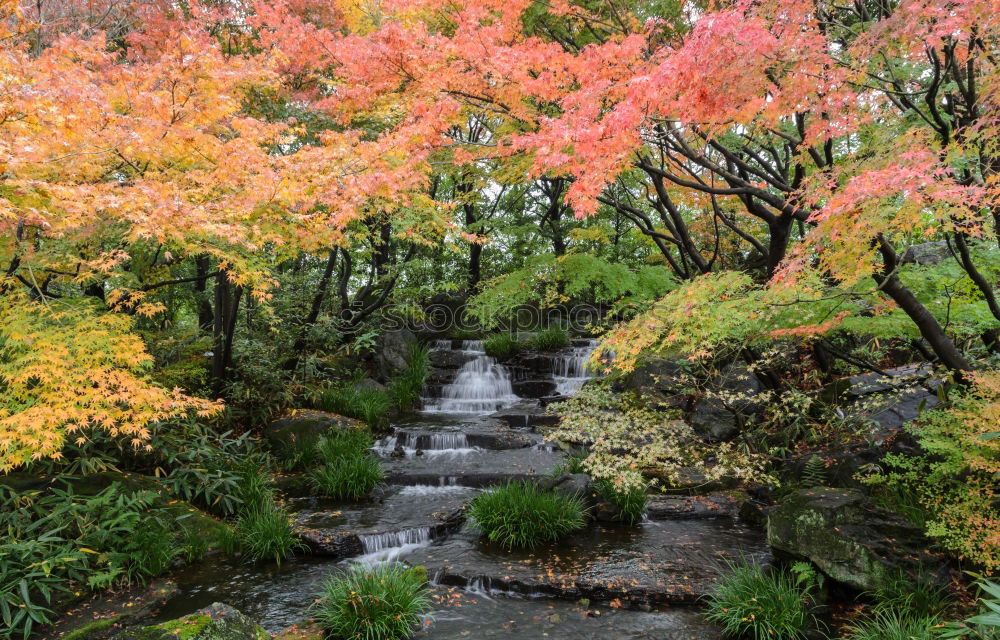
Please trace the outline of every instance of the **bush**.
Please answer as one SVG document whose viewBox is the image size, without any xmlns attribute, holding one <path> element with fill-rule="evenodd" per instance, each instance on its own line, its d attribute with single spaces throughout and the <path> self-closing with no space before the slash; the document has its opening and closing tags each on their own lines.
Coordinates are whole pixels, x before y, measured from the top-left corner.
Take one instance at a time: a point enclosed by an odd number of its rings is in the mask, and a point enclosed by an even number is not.
<svg viewBox="0 0 1000 640">
<path fill-rule="evenodd" d="M 489 541 L 496 543 L 507 549 L 534 547 L 540 543 L 556 541 L 568 533 L 584 526 L 586 509 L 581 499 L 567 497 L 540 489 L 533 483 L 522 483 L 512 482 L 493 489 L 476 497 L 469 506 L 468 515 Z"/>
<path fill-rule="evenodd" d="M 303 548 L 303 544 L 297 539 L 292 530 L 287 511 L 271 502 L 262 504 L 252 505 L 244 508 L 235 522 L 237 540 L 241 549 L 253 560 L 271 559 L 279 564 L 295 550 Z"/>
<path fill-rule="evenodd" d="M 569 337 L 567 331 L 559 327 L 552 327 L 541 331 L 536 334 L 531 343 L 534 349 L 544 351 L 561 349 L 569 346 Z"/>
<path fill-rule="evenodd" d="M 945 613 L 952 603 L 952 598 L 945 587 L 936 585 L 930 576 L 924 574 L 910 575 L 900 570 L 887 575 L 877 588 L 868 594 L 876 601 L 875 611 L 887 613 L 898 612 L 919 615 L 940 615 Z"/>
<path fill-rule="evenodd" d="M 380 389 L 359 389 L 353 386 L 332 386 L 320 392 L 317 402 L 317 408 L 364 421 L 370 426 L 378 427 L 383 425 L 392 406 L 392 401 L 387 391 Z"/>
<path fill-rule="evenodd" d="M 272 559 L 279 564 L 295 550 L 303 546 L 294 534 L 290 522 L 289 513 L 275 503 L 273 482 L 262 463 L 267 460 L 259 460 L 255 463 L 249 460 L 242 465 L 241 476 L 237 489 L 237 496 L 241 503 L 240 513 L 235 522 L 235 542 L 252 560 Z"/>
<path fill-rule="evenodd" d="M 493 334 L 484 341 L 484 348 L 486 355 L 500 359 L 504 359 L 509 358 L 517 354 L 521 349 L 521 344 L 514 335 L 507 333 Z"/>
<path fill-rule="evenodd" d="M 423 578 L 416 572 L 408 571 L 400 564 L 384 564 L 373 568 L 356 565 L 342 575 L 331 578 L 324 586 L 315 610 L 315 617 L 324 628 L 337 638 L 365 640 L 395 640 L 410 637 L 421 616 L 431 609 Z"/>
<path fill-rule="evenodd" d="M 398 411 L 406 411 L 418 406 L 425 380 L 428 374 L 429 366 L 429 351 L 426 346 L 418 344 L 411 344 L 408 351 L 406 368 L 388 384 L 388 394 L 392 404 Z"/>
<path fill-rule="evenodd" d="M 596 488 L 601 495 L 618 509 L 622 516 L 623 521 L 632 524 L 639 522 L 645 513 L 649 500 L 646 487 L 638 486 L 618 487 L 611 480 L 603 479 L 596 482 Z"/>
<path fill-rule="evenodd" d="M 140 582 L 165 570 L 180 552 L 175 522 L 169 513 L 160 508 L 160 496 L 152 491 L 126 492 L 116 483 L 93 496 L 77 496 L 69 489 L 52 489 L 44 493 L 36 491 L 18 493 L 0 484 L 0 529 L 4 534 L 0 565 L 0 638 L 28 637 L 36 625 L 49 623 L 51 612 L 47 607 L 56 592 L 68 590 L 69 583 L 74 582 L 91 589 L 98 589 L 125 583 Z"/>
<path fill-rule="evenodd" d="M 727 565 L 728 571 L 707 598 L 707 618 L 712 622 L 720 625 L 726 636 L 736 638 L 752 638 L 756 640 L 793 640 L 804 638 L 806 633 L 816 622 L 805 600 L 807 594 L 797 586 L 795 578 L 786 572 L 765 572 L 765 568 L 747 561 Z"/>
<path fill-rule="evenodd" d="M 849 628 L 850 634 L 847 640 L 934 640 L 939 637 L 934 628 L 941 623 L 935 616 L 921 615 L 917 613 L 905 612 L 880 611 L 870 618 L 864 620 Z"/>
<path fill-rule="evenodd" d="M 368 496 L 384 479 L 385 475 L 378 460 L 367 454 L 355 457 L 345 457 L 325 464 L 313 470 L 309 475 L 312 486 L 319 492 L 332 498 L 356 500 Z"/>
</svg>

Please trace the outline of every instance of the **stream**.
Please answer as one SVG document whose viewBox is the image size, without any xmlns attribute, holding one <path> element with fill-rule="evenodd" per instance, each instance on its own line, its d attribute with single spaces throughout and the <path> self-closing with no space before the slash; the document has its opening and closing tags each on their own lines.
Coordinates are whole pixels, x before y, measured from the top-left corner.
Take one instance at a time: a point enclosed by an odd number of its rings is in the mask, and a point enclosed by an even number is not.
<svg viewBox="0 0 1000 640">
<path fill-rule="evenodd" d="M 430 639 L 555 638 L 672 640 L 719 637 L 717 631 L 703 620 L 694 604 L 712 585 L 724 560 L 747 557 L 766 563 L 771 559 L 762 534 L 731 517 L 649 518 L 635 526 L 598 521 L 558 543 L 512 554 L 484 543 L 460 511 L 482 489 L 509 480 L 541 479 L 551 474 L 565 456 L 533 430 L 544 421 L 542 404 L 577 391 L 588 378 L 585 364 L 594 344 L 583 340 L 557 353 L 506 366 L 487 356 L 478 341 L 439 341 L 432 346 L 433 368 L 420 414 L 394 424 L 394 433 L 378 441 L 373 449 L 386 471 L 387 481 L 368 501 L 346 502 L 313 497 L 288 498 L 296 529 L 313 550 L 276 566 L 217 555 L 174 575 L 180 590 L 157 614 L 160 621 L 186 615 L 214 602 L 226 602 L 259 621 L 272 634 L 305 620 L 324 580 L 356 563 L 402 562 L 426 567 L 433 586 L 433 610 L 415 637 Z"/>
</svg>

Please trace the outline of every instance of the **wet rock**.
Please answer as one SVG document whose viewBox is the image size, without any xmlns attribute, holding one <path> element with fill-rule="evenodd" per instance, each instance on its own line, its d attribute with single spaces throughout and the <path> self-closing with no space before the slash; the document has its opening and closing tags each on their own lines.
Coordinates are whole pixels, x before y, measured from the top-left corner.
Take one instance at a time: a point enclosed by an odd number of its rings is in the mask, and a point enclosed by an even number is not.
<svg viewBox="0 0 1000 640">
<path fill-rule="evenodd" d="M 756 396 L 764 389 L 758 378 L 742 363 L 733 363 L 728 365 L 712 380 L 706 386 L 705 394 L 697 403 L 689 415 L 688 420 L 695 432 L 710 441 L 726 441 L 735 437 L 749 418 L 761 410 L 761 405 Z"/>
<path fill-rule="evenodd" d="M 534 379 L 532 380 L 526 380 L 516 381 L 512 383 L 512 387 L 515 394 L 523 398 L 539 398 L 552 395 L 555 391 L 556 385 L 554 381 L 550 379 Z"/>
<path fill-rule="evenodd" d="M 114 636 L 114 640 L 270 640 L 271 636 L 257 623 L 236 609 L 221 603 L 215 603 L 191 615 L 154 625 L 129 629 Z"/>
<path fill-rule="evenodd" d="M 646 516 L 648 520 L 690 519 L 711 518 L 734 518 L 739 511 L 740 500 L 727 492 L 713 495 L 684 497 L 666 496 L 656 496 L 651 499 L 647 507 Z"/>
<path fill-rule="evenodd" d="M 945 241 L 929 242 L 910 246 L 905 251 L 901 260 L 901 264 L 907 264 L 930 265 L 937 264 L 949 258 L 951 254 L 949 247 Z"/>
<path fill-rule="evenodd" d="M 274 636 L 274 640 L 325 640 L 327 634 L 318 623 L 310 621 L 305 621 L 293 625 L 284 629 Z"/>
<path fill-rule="evenodd" d="M 437 544 L 415 551 L 408 560 L 425 566 L 438 584 L 529 596 L 546 596 L 573 601 L 584 599 L 606 602 L 618 599 L 625 608 L 638 608 L 644 605 L 695 603 L 708 592 L 718 578 L 717 568 L 724 558 L 749 557 L 752 561 L 768 562 L 770 557 L 761 535 L 729 520 L 668 521 L 631 526 L 606 524 L 593 526 L 570 535 L 559 544 L 545 545 L 533 550 L 509 552 L 483 543 L 475 530 L 468 527 Z"/>
<path fill-rule="evenodd" d="M 158 579 L 147 585 L 138 586 L 113 593 L 105 593 L 95 594 L 87 600 L 74 604 L 72 609 L 65 609 L 55 606 L 61 615 L 47 631 L 47 637 L 63 640 L 103 640 L 119 632 L 122 627 L 140 624 L 165 602 L 177 594 L 179 590 L 177 584 L 170 580 Z"/>
<path fill-rule="evenodd" d="M 513 407 L 491 415 L 490 417 L 502 421 L 512 428 L 534 429 L 538 427 L 556 425 L 559 421 L 559 417 L 554 415 L 550 415 L 543 412 L 537 407 Z"/>
<path fill-rule="evenodd" d="M 262 435 L 273 447 L 285 446 L 295 440 L 302 441 L 317 438 L 327 432 L 348 429 L 357 429 L 364 428 L 364 422 L 327 412 L 305 409 L 291 409 L 278 419 L 268 424 L 264 429 Z"/>
<path fill-rule="evenodd" d="M 406 369 L 410 350 L 417 342 L 417 338 L 410 329 L 402 328 L 382 333 L 378 338 L 376 352 L 376 361 L 379 373 L 385 380 L 402 371 Z"/>
<path fill-rule="evenodd" d="M 767 522 L 767 539 L 770 546 L 793 557 L 809 560 L 832 579 L 862 591 L 874 589 L 894 570 L 913 572 L 922 569 L 932 574 L 945 571 L 943 558 L 927 551 L 932 545 L 920 528 L 894 514 L 874 506 L 858 491 L 826 488 L 803 489 L 790 495 L 782 504 L 769 510 Z"/>
<path fill-rule="evenodd" d="M 593 508 L 596 503 L 596 494 L 591 477 L 586 474 L 563 474 L 556 477 L 543 477 L 537 483 L 540 489 L 549 490 L 566 497 L 582 499 L 588 508 Z"/>
<path fill-rule="evenodd" d="M 548 375 L 552 375 L 553 362 L 552 357 L 536 353 L 525 353 L 516 356 L 508 361 L 509 366 L 516 367 L 535 376 Z"/>
<path fill-rule="evenodd" d="M 447 370 L 455 370 L 461 368 L 469 359 L 469 355 L 459 350 L 451 350 L 435 349 L 430 351 L 429 356 L 431 366 L 438 369 Z M 444 376 L 453 376 L 453 373 L 443 373 Z"/>
<path fill-rule="evenodd" d="M 738 517 L 744 522 L 757 527 L 766 527 L 767 521 L 767 505 L 763 502 L 752 498 L 743 502 L 740 506 L 738 512 Z"/>
<path fill-rule="evenodd" d="M 691 379 L 684 366 L 678 361 L 666 358 L 652 358 L 640 363 L 625 382 L 624 388 L 646 398 L 655 403 L 667 407 L 682 408 L 686 406 L 689 395 L 694 389 Z"/>
<path fill-rule="evenodd" d="M 927 363 L 914 363 L 884 371 L 886 375 L 871 373 L 848 377 L 838 380 L 823 389 L 822 398 L 826 401 L 841 407 L 845 416 L 857 420 L 866 420 L 872 424 L 871 439 L 877 442 L 887 440 L 900 430 L 902 426 L 915 419 L 923 412 L 936 406 L 939 402 L 936 391 L 941 381 L 932 378 L 934 369 Z"/>
</svg>

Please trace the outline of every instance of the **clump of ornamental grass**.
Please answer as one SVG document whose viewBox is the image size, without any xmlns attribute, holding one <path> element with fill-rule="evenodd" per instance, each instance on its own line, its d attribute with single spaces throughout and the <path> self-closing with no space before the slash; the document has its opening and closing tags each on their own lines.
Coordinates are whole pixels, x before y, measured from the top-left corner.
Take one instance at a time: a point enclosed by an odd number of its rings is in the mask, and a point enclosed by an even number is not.
<svg viewBox="0 0 1000 640">
<path fill-rule="evenodd" d="M 881 613 L 905 612 L 921 615 L 942 615 L 951 607 L 953 600 L 946 587 L 936 584 L 932 577 L 923 573 L 912 575 L 902 571 L 896 571 L 888 574 L 875 589 L 868 593 L 876 602 L 875 611 Z"/>
<path fill-rule="evenodd" d="M 484 342 L 484 351 L 488 356 L 500 359 L 505 359 L 517 354 L 521 348 L 521 344 L 514 335 L 507 333 L 500 333 L 488 337 Z"/>
<path fill-rule="evenodd" d="M 817 622 L 807 603 L 807 594 L 800 587 L 792 575 L 783 571 L 766 571 L 764 567 L 745 560 L 728 564 L 726 573 L 707 597 L 707 619 L 721 627 L 725 636 L 732 638 L 751 638 L 755 640 L 800 640 Z"/>
<path fill-rule="evenodd" d="M 617 508 L 623 521 L 630 524 L 634 524 L 640 521 L 645 514 L 649 501 L 646 485 L 632 486 L 619 486 L 607 479 L 602 479 L 596 482 L 596 488 L 600 494 Z"/>
<path fill-rule="evenodd" d="M 316 446 L 316 456 L 321 463 L 309 472 L 309 478 L 312 485 L 317 491 L 327 496 L 340 499 L 360 499 L 370 494 L 384 479 L 385 475 L 378 460 L 369 451 L 372 444 L 372 437 L 367 431 L 357 430 L 344 430 L 321 437 Z"/>
<path fill-rule="evenodd" d="M 543 543 L 556 541 L 567 534 L 584 526 L 586 510 L 582 499 L 542 490 L 534 483 L 509 482 L 479 495 L 469 505 L 468 516 L 490 542 L 496 543 L 507 549 L 531 548 Z"/>
<path fill-rule="evenodd" d="M 532 345 L 536 350 L 543 351 L 548 351 L 561 349 L 570 345 L 569 336 L 566 330 L 559 327 L 551 327 L 537 333 L 532 340 Z"/>
<path fill-rule="evenodd" d="M 356 500 L 368 496 L 384 479 L 385 475 L 378 460 L 369 455 L 365 454 L 357 457 L 346 457 L 325 464 L 312 470 L 309 475 L 310 483 L 320 493 L 331 498 Z"/>
<path fill-rule="evenodd" d="M 252 560 L 270 559 L 279 563 L 297 550 L 305 547 L 296 537 L 292 529 L 288 512 L 274 503 L 243 508 L 235 523 L 235 531 L 239 546 Z"/>
<path fill-rule="evenodd" d="M 908 611 L 887 611 L 883 610 L 875 613 L 872 617 L 864 619 L 849 628 L 848 640 L 934 640 L 940 637 L 935 628 L 941 624 L 940 619 L 932 615 L 924 615 Z"/>
<path fill-rule="evenodd" d="M 409 637 L 420 621 L 421 616 L 427 613 L 431 607 L 426 587 L 426 573 L 409 570 L 397 563 L 367 567 L 357 564 L 345 573 L 334 577 L 326 582 L 314 610 L 315 619 L 334 637 L 349 640 L 396 640 Z"/>
</svg>

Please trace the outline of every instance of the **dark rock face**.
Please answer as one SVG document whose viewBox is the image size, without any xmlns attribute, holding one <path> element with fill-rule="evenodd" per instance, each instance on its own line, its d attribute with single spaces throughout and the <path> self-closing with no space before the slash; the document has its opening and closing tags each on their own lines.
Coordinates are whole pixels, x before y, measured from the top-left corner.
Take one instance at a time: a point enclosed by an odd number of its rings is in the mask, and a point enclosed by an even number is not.
<svg viewBox="0 0 1000 640">
<path fill-rule="evenodd" d="M 538 398 L 553 395 L 556 388 L 555 382 L 550 379 L 548 380 L 536 379 L 534 380 L 528 380 L 516 381 L 512 383 L 512 387 L 515 394 L 523 398 Z"/>
<path fill-rule="evenodd" d="M 407 368 L 407 359 L 411 346 L 417 342 L 416 336 L 409 329 L 404 328 L 382 333 L 379 337 L 376 352 L 376 360 L 379 373 L 385 380 Z"/>
<path fill-rule="evenodd" d="M 932 265 L 940 263 L 950 257 L 950 249 L 945 241 L 918 244 L 908 247 L 904 253 L 900 263 L 904 264 Z"/>
<path fill-rule="evenodd" d="M 114 636 L 114 640 L 269 640 L 271 636 L 257 623 L 236 609 L 221 603 L 215 603 L 191 615 L 150 626 L 128 629 Z"/>
<path fill-rule="evenodd" d="M 437 369 L 452 370 L 459 369 L 469 360 L 469 356 L 461 351 L 453 350 L 441 350 L 435 349 L 430 352 L 429 356 L 431 365 Z M 447 373 L 442 375 L 438 374 L 440 378 L 447 378 L 455 374 Z"/>
<path fill-rule="evenodd" d="M 710 441 L 725 441 L 734 438 L 739 432 L 745 420 L 762 410 L 757 396 L 763 390 L 763 386 L 755 375 L 742 363 L 732 363 L 724 368 L 721 373 L 707 384 L 705 396 L 699 400 L 690 414 L 688 420 L 695 432 Z"/>
<path fill-rule="evenodd" d="M 940 403 L 935 391 L 941 382 L 932 378 L 933 368 L 927 363 L 915 363 L 884 371 L 886 375 L 871 373 L 849 377 L 835 382 L 825 388 L 823 394 L 825 400 L 842 406 L 845 414 L 870 420 L 876 428 L 875 438 L 883 441 L 899 430 L 902 426 L 918 417 L 922 411 L 928 410 Z"/>
<path fill-rule="evenodd" d="M 312 410 L 293 409 L 277 420 L 273 421 L 264 428 L 262 436 L 274 447 L 279 447 L 285 445 L 294 440 L 305 440 L 317 438 L 327 432 L 353 428 L 360 428 L 364 426 L 362 422 L 332 413 Z"/>
<path fill-rule="evenodd" d="M 874 589 L 894 570 L 914 572 L 920 568 L 931 573 L 944 573 L 944 560 L 925 550 L 932 544 L 918 527 L 889 512 L 871 505 L 860 491 L 817 488 L 796 491 L 783 503 L 769 510 L 767 521 L 767 541 L 772 548 L 796 558 L 809 560 L 832 579 L 862 591 Z"/>
<path fill-rule="evenodd" d="M 663 406 L 682 408 L 686 406 L 689 394 L 693 392 L 693 385 L 688 385 L 683 381 L 690 376 L 681 364 L 676 361 L 666 358 L 653 358 L 643 362 L 632 373 L 625 383 L 625 389 L 633 392 Z"/>
<path fill-rule="evenodd" d="M 571 498 L 578 498 L 582 500 L 587 508 L 593 511 L 596 504 L 596 494 L 591 477 L 586 474 L 565 474 L 555 477 L 546 477 L 539 479 L 538 484 L 540 489 L 553 491 L 558 494 Z"/>
</svg>

